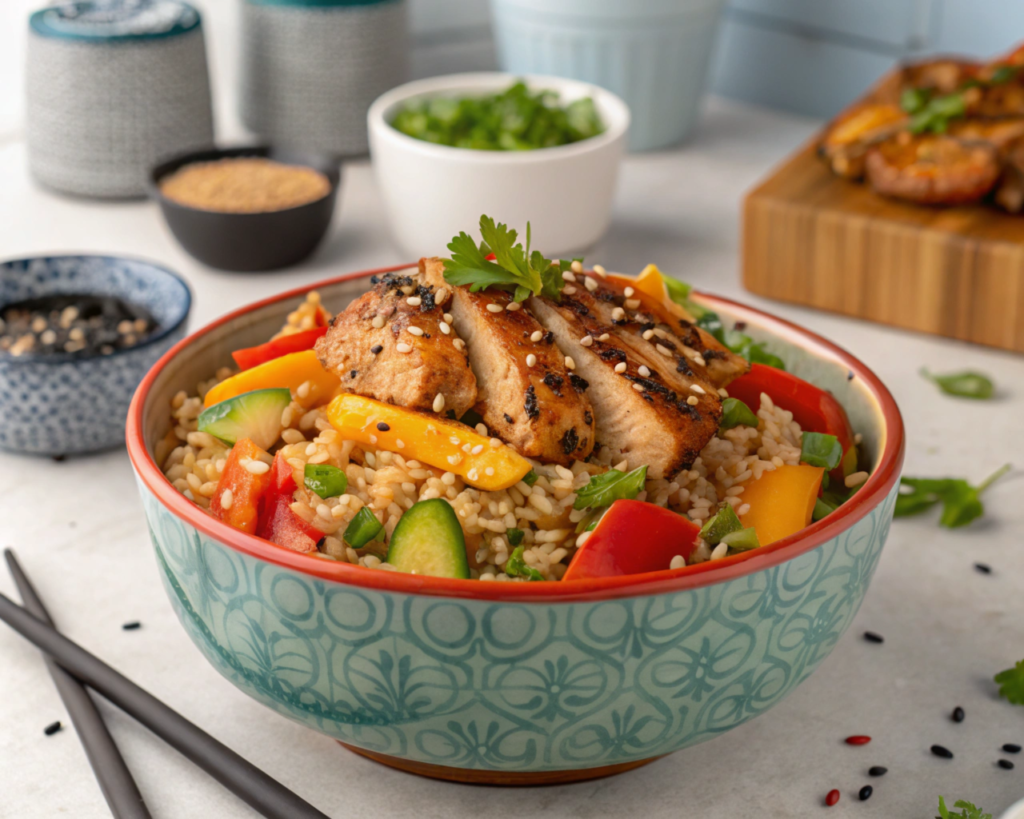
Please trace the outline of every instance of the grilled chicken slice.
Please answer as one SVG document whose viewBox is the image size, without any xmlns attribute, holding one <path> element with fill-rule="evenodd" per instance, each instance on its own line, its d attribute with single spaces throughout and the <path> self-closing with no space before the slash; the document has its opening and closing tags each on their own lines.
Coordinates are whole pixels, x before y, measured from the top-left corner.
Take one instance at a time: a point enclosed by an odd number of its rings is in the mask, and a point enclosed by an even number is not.
<svg viewBox="0 0 1024 819">
<path fill-rule="evenodd" d="M 565 465 L 588 457 L 594 445 L 594 419 L 585 381 L 566 368 L 564 356 L 538 321 L 526 310 L 519 307 L 509 310 L 513 303 L 510 294 L 497 290 L 473 293 L 466 287 L 453 287 L 444 281 L 442 260 L 432 258 L 419 261 L 423 281 L 437 289 L 453 292 L 449 309 L 454 321 L 454 328 L 467 343 L 470 364 L 477 379 L 479 402 L 475 408 L 491 431 L 527 457 Z"/>
<path fill-rule="evenodd" d="M 477 402 L 477 383 L 469 364 L 465 342 L 457 337 L 443 317 L 451 289 L 441 292 L 421 281 L 417 271 L 405 271 L 371 278 L 374 287 L 332 320 L 328 331 L 317 343 L 315 349 L 322 365 L 342 378 L 341 390 L 413 409 L 443 412 L 459 418 Z"/>
<path fill-rule="evenodd" d="M 676 371 L 677 359 L 653 351 L 654 355 L 642 352 L 619 332 L 619 328 L 604 318 L 603 308 L 594 297 L 582 288 L 566 287 L 560 303 L 534 296 L 528 304 L 540 322 L 552 333 L 561 351 L 575 362 L 575 373 L 589 383 L 588 396 L 594 409 L 597 442 L 611 448 L 616 459 L 625 459 L 629 470 L 647 464 L 650 478 L 669 478 L 691 465 L 701 450 L 716 433 L 722 410 L 720 398 L 710 383 Z M 685 383 L 694 385 L 683 392 L 680 387 Z"/>
<path fill-rule="evenodd" d="M 989 192 L 998 181 L 1001 170 L 997 151 L 992 145 L 981 142 L 967 143 L 946 135 L 919 135 L 901 134 L 871 149 L 866 160 L 867 179 L 879 194 L 920 204 L 935 205 L 955 205 L 976 201 Z"/>
</svg>

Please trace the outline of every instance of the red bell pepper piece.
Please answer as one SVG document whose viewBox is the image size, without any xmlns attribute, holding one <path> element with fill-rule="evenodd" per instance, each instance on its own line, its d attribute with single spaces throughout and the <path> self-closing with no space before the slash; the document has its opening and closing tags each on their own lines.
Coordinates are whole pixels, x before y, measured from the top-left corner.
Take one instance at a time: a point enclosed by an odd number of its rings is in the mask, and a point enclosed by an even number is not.
<svg viewBox="0 0 1024 819">
<path fill-rule="evenodd" d="M 650 503 L 632 500 L 618 500 L 611 505 L 582 547 L 575 554 L 562 580 L 572 580 L 629 575 L 668 569 L 673 556 L 680 555 L 688 560 L 701 530 L 697 524 L 681 515 Z"/>
<path fill-rule="evenodd" d="M 785 371 L 757 363 L 751 366 L 750 372 L 730 383 L 727 387 L 729 395 L 742 401 L 756 413 L 760 407 L 762 392 L 767 393 L 778 407 L 790 411 L 803 430 L 833 435 L 839 440 L 845 456 L 854 445 L 854 433 L 846 413 L 841 404 L 829 393 Z M 844 478 L 843 465 L 850 460 L 845 457 L 843 461 L 830 475 L 840 481 Z"/>
<path fill-rule="evenodd" d="M 231 355 L 241 370 L 247 370 L 266 362 L 291 353 L 300 352 L 312 349 L 318 339 L 326 333 L 328 328 L 324 325 L 312 329 L 302 331 L 275 339 L 257 346 L 234 351 Z"/>
<path fill-rule="evenodd" d="M 271 483 L 271 472 L 255 475 L 244 467 L 244 462 L 250 460 L 262 460 L 270 456 L 246 437 L 235 442 L 227 458 L 225 466 L 210 504 L 210 510 L 214 517 L 241 531 L 252 534 L 256 532 L 261 503 L 264 495 Z M 225 506 L 223 502 L 226 489 L 230 491 L 230 503 Z"/>
<path fill-rule="evenodd" d="M 324 537 L 324 533 L 295 514 L 290 508 L 297 485 L 294 476 L 292 466 L 286 461 L 280 451 L 275 456 L 273 465 L 270 472 L 271 480 L 260 512 L 256 535 L 284 547 L 300 552 L 316 552 L 317 543 Z"/>
</svg>

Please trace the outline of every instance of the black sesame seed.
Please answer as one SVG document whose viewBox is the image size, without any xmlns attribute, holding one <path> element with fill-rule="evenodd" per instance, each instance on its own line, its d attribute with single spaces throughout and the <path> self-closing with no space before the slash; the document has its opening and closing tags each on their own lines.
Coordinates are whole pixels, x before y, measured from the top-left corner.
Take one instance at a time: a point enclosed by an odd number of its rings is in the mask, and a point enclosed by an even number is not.
<svg viewBox="0 0 1024 819">
<path fill-rule="evenodd" d="M 1007 743 L 1002 746 L 1002 750 L 1007 753 L 1018 754 L 1021 750 L 1021 746 L 1017 744 L 1011 743 Z"/>
<path fill-rule="evenodd" d="M 138 621 L 131 621 L 123 624 L 122 629 L 126 631 L 137 630 L 141 628 L 141 623 Z"/>
<path fill-rule="evenodd" d="M 377 429 L 382 432 L 386 432 L 390 430 L 390 426 L 384 422 L 378 422 L 376 425 Z"/>
<path fill-rule="evenodd" d="M 874 632 L 866 631 L 863 636 L 868 641 L 874 643 L 880 644 L 884 642 L 884 638 L 880 635 Z"/>
<path fill-rule="evenodd" d="M 56 721 L 44 727 L 44 734 L 47 736 L 51 736 L 55 734 L 63 728 L 61 721 Z"/>
<path fill-rule="evenodd" d="M 350 371 L 349 376 L 351 379 L 355 379 L 358 375 L 358 371 L 354 369 Z"/>
<path fill-rule="evenodd" d="M 952 759 L 954 755 L 951 751 L 943 746 L 935 744 L 931 746 L 930 750 L 933 755 L 946 759 Z"/>
<path fill-rule="evenodd" d="M 858 794 L 860 801 L 865 801 L 871 797 L 873 793 L 873 787 L 870 785 L 864 785 L 860 790 Z"/>
<path fill-rule="evenodd" d="M 855 377 L 853 372 L 848 370 L 847 379 L 848 380 L 852 381 Z"/>
<path fill-rule="evenodd" d="M 66 458 L 66 454 L 59 454 L 51 456 L 51 457 L 54 462 L 63 462 Z"/>
<path fill-rule="evenodd" d="M 379 354 L 383 350 L 383 346 L 379 344 L 372 346 L 370 351 L 375 355 Z"/>
<path fill-rule="evenodd" d="M 745 330 L 747 326 L 746 322 L 742 321 L 737 321 L 734 325 L 734 329 L 741 332 Z"/>
<path fill-rule="evenodd" d="M 951 717 L 954 722 L 959 723 L 963 722 L 965 718 L 965 712 L 962 707 L 956 706 L 952 712 Z"/>
<path fill-rule="evenodd" d="M 869 775 L 873 777 L 877 777 L 884 776 L 887 772 L 887 768 L 883 766 L 873 766 L 868 770 Z"/>
<path fill-rule="evenodd" d="M 502 415 L 507 424 L 513 424 L 514 420 L 509 414 L 506 413 Z"/>
<path fill-rule="evenodd" d="M 992 574 L 992 569 L 988 564 L 982 563 L 975 563 L 974 568 L 979 572 L 985 574 Z"/>
<path fill-rule="evenodd" d="M 1007 770 L 1014 770 L 1014 764 L 1012 761 L 1005 759 L 1000 759 L 997 763 L 1000 768 Z"/>
</svg>

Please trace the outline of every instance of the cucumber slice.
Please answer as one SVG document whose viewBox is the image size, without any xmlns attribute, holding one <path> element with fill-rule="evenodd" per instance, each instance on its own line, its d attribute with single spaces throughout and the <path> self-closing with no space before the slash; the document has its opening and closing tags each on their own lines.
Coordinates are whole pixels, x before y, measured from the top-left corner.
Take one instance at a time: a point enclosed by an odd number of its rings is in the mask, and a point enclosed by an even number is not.
<svg viewBox="0 0 1024 819">
<path fill-rule="evenodd" d="M 464 535 L 455 512 L 446 500 L 436 498 L 416 503 L 402 516 L 394 530 L 389 547 L 387 561 L 399 571 L 437 577 L 468 578 L 469 574 Z"/>
<path fill-rule="evenodd" d="M 204 410 L 198 418 L 198 429 L 212 435 L 226 443 L 233 444 L 239 439 L 248 438 L 259 448 L 267 450 L 276 443 L 283 429 L 282 414 L 291 401 L 290 389 L 285 388 L 268 388 L 245 393 L 223 401 Z"/>
</svg>

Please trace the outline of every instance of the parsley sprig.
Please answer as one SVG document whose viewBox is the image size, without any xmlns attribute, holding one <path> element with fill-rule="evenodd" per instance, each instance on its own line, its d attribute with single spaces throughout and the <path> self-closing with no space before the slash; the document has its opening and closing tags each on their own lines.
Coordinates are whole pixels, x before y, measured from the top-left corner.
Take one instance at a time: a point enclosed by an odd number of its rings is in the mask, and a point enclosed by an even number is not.
<svg viewBox="0 0 1024 819">
<path fill-rule="evenodd" d="M 462 232 L 447 245 L 453 257 L 444 260 L 445 280 L 455 286 L 469 286 L 472 293 L 491 287 L 511 292 L 515 301 L 520 302 L 534 294 L 559 301 L 564 283 L 562 273 L 571 268 L 572 261 L 564 260 L 552 261 L 536 250 L 531 251 L 531 230 L 529 221 L 526 228 L 526 247 L 517 242 L 517 232 L 485 215 L 480 216 L 480 231 L 483 241 L 478 245 L 468 233 Z M 493 262 L 486 257 L 491 254 L 495 255 Z"/>
<path fill-rule="evenodd" d="M 999 694 L 1013 704 L 1024 705 L 1024 659 L 1011 667 L 995 675 L 994 680 L 1000 686 Z"/>
<path fill-rule="evenodd" d="M 960 809 L 960 813 L 954 813 L 949 810 L 946 805 L 943 797 L 939 795 L 939 814 L 935 819 L 992 819 L 992 815 L 988 813 L 983 813 L 981 809 L 966 800 L 958 800 L 954 803 L 954 807 Z"/>
<path fill-rule="evenodd" d="M 939 524 L 948 528 L 959 528 L 984 515 L 984 507 L 980 499 L 981 494 L 997 480 L 1011 469 L 1011 464 L 1006 464 L 976 487 L 971 486 L 966 480 L 949 478 L 939 479 L 901 478 L 901 490 L 896 500 L 895 517 L 906 517 L 921 513 L 940 503 L 944 506 Z"/>
</svg>

